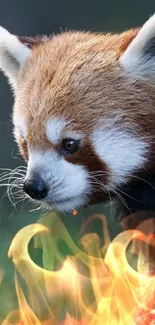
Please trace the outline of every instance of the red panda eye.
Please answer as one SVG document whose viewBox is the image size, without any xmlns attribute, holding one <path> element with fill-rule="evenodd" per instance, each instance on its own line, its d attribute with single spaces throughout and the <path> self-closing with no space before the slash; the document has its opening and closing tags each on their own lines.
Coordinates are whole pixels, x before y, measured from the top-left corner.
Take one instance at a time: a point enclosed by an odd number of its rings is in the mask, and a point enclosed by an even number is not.
<svg viewBox="0 0 155 325">
<path fill-rule="evenodd" d="M 70 138 L 67 138 L 62 140 L 61 151 L 60 149 L 62 155 L 72 154 L 76 153 L 79 149 L 80 140 L 79 142 L 79 140 L 75 140 Z"/>
</svg>

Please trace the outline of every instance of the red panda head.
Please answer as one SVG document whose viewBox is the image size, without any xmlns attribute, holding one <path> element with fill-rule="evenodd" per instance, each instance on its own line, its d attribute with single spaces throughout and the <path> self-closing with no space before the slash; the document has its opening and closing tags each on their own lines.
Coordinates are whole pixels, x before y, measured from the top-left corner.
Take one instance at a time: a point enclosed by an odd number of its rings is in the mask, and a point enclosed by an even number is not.
<svg viewBox="0 0 155 325">
<path fill-rule="evenodd" d="M 110 195 L 116 192 L 118 188 L 131 181 L 135 175 L 154 168 L 154 156 L 153 143 L 155 139 L 154 107 L 155 99 L 155 16 L 152 16 L 141 29 L 133 30 L 120 34 L 97 34 L 81 32 L 70 32 L 51 37 L 44 37 L 33 39 L 14 36 L 1 27 L 0 32 L 0 67 L 9 79 L 15 94 L 15 101 L 13 113 L 14 134 L 22 154 L 27 162 L 27 172 L 24 187 L 25 192 L 34 199 L 40 200 L 48 206 L 64 210 L 70 210 L 89 203 L 103 201 Z"/>
</svg>

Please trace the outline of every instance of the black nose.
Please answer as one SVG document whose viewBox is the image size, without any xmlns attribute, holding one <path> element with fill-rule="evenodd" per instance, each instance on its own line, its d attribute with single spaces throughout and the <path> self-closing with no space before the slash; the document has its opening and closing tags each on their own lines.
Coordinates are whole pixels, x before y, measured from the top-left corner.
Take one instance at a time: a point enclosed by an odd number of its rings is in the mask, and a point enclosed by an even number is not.
<svg viewBox="0 0 155 325">
<path fill-rule="evenodd" d="M 36 179 L 31 178 L 33 179 L 29 179 L 25 180 L 24 184 L 23 189 L 32 199 L 40 200 L 45 198 L 47 196 L 48 192 L 48 190 L 46 186 L 43 181 L 39 178 L 34 178 Z"/>
</svg>

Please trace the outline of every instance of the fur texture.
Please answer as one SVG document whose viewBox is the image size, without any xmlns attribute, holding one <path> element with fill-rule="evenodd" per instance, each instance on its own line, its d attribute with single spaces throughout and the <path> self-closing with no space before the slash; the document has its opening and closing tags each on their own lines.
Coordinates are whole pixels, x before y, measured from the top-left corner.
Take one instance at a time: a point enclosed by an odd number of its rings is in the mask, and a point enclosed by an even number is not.
<svg viewBox="0 0 155 325">
<path fill-rule="evenodd" d="M 130 185 L 137 177 L 144 177 L 148 174 L 155 172 L 155 73 L 155 15 L 141 28 L 128 31 L 121 34 L 99 34 L 80 32 L 69 32 L 51 37 L 35 38 L 18 38 L 6 32 L 7 38 L 4 43 L 3 36 L 4 30 L 0 30 L 0 67 L 10 79 L 16 90 L 13 118 L 15 136 L 21 151 L 28 164 L 27 179 L 38 174 L 48 186 L 49 191 L 44 203 L 62 210 L 69 210 L 80 205 L 107 200 L 108 195 L 114 195 L 119 187 Z M 79 149 L 73 154 L 61 155 L 60 148 L 65 138 L 80 140 Z M 12 58 L 13 56 L 18 65 L 14 64 Z"/>
</svg>

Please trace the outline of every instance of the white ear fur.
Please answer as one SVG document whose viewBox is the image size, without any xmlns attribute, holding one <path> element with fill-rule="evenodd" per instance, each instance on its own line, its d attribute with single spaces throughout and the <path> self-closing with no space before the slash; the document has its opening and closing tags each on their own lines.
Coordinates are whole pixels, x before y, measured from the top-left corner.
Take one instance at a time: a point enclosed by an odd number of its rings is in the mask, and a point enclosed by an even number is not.
<svg viewBox="0 0 155 325">
<path fill-rule="evenodd" d="M 21 42 L 20 41 L 17 36 L 13 35 L 10 33 L 5 29 L 1 27 L 0 28 L 0 68 L 8 78 L 15 91 L 16 87 L 16 86 L 18 74 L 20 67 L 27 58 L 30 55 L 31 51 L 26 45 Z"/>
<path fill-rule="evenodd" d="M 137 35 L 131 43 L 130 43 L 125 52 L 121 55 L 120 59 L 120 63 L 121 65 L 127 73 L 151 82 L 151 83 L 155 84 L 155 13 L 143 26 L 140 30 Z"/>
</svg>

